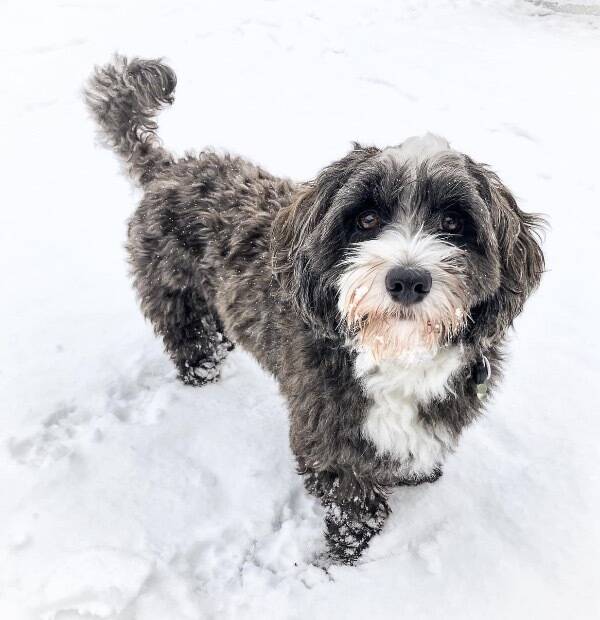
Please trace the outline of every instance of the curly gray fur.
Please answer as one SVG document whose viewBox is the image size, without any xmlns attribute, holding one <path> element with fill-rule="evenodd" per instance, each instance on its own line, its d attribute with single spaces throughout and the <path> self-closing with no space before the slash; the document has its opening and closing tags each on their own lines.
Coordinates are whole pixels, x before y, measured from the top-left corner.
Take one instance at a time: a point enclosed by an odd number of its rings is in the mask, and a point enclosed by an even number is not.
<svg viewBox="0 0 600 620">
<path fill-rule="evenodd" d="M 163 64 L 158 60 L 143 60 L 135 58 L 129 62 L 125 56 L 115 55 L 113 63 L 96 68 L 85 89 L 85 97 L 88 106 L 98 123 L 107 143 L 127 163 L 129 174 L 142 185 L 150 181 L 160 172 L 173 163 L 173 157 L 160 146 L 160 142 L 156 134 L 157 124 L 153 117 L 163 106 L 171 104 L 174 99 L 173 95 L 176 85 L 176 76 L 172 69 Z"/>
</svg>

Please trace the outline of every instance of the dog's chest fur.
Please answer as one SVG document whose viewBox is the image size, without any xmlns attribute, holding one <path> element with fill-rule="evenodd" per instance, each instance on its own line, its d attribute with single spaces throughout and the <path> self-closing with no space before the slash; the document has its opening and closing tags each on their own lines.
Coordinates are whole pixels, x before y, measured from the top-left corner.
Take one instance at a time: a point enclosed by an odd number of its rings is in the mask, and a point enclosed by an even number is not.
<svg viewBox="0 0 600 620">
<path fill-rule="evenodd" d="M 453 439 L 444 426 L 432 428 L 424 425 L 418 414 L 419 405 L 425 405 L 435 399 L 440 400 L 453 396 L 448 388 L 449 379 L 461 366 L 463 354 L 459 346 L 442 349 L 432 358 L 408 365 L 394 360 L 386 361 L 376 364 L 368 352 L 358 354 L 355 364 L 356 373 L 372 402 L 362 426 L 362 434 L 374 444 L 378 453 L 392 457 L 400 462 L 400 474 L 409 477 L 428 476 L 444 461 L 446 455 L 453 446 Z"/>
</svg>

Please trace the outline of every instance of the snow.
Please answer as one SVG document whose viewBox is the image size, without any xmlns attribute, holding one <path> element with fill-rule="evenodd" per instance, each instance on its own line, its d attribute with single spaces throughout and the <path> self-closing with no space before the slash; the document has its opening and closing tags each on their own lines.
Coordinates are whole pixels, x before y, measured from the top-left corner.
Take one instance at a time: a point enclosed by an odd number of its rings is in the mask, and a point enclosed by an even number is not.
<svg viewBox="0 0 600 620">
<path fill-rule="evenodd" d="M 262 618 L 596 618 L 600 616 L 600 489 L 597 460 L 600 425 L 597 246 L 600 233 L 598 198 L 600 3 L 499 0 L 276 2 L 253 0 L 220 3 L 95 0 L 4 1 L 0 7 L 2 173 L 0 219 L 1 324 L 0 371 L 0 618 L 9 620 Z M 549 273 L 517 322 L 506 380 L 481 421 L 467 431 L 437 484 L 397 490 L 391 498 L 393 515 L 356 568 L 318 569 L 313 560 L 322 549 L 322 511 L 304 492 L 287 445 L 285 405 L 274 382 L 241 350 L 229 356 L 221 383 L 197 389 L 178 384 L 171 365 L 139 311 L 128 280 L 123 244 L 136 197 L 112 154 L 93 145 L 93 127 L 81 103 L 80 87 L 94 64 L 105 62 L 113 52 L 166 57 L 180 77 L 175 105 L 160 117 L 161 137 L 175 151 L 212 145 L 249 156 L 274 172 L 303 180 L 346 151 L 352 139 L 385 147 L 430 130 L 447 137 L 453 147 L 491 164 L 516 193 L 523 208 L 548 214 L 551 224 L 545 245 Z"/>
</svg>

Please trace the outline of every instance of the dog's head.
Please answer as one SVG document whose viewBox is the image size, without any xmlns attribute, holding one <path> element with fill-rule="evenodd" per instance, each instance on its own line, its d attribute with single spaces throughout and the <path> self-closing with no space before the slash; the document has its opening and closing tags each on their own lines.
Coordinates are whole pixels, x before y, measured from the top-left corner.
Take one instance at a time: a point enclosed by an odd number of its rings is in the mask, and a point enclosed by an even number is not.
<svg viewBox="0 0 600 620">
<path fill-rule="evenodd" d="M 411 138 L 399 146 L 382 150 L 356 146 L 348 155 L 324 169 L 313 182 L 307 184 L 294 202 L 278 213 L 273 230 L 273 256 L 275 273 L 305 321 L 324 336 L 349 338 L 356 346 L 370 348 L 375 358 L 398 357 L 416 352 L 434 352 L 443 343 L 465 338 L 477 342 L 494 342 L 501 337 L 521 310 L 525 300 L 538 283 L 545 264 L 537 239 L 539 218 L 521 211 L 508 190 L 491 170 L 450 148 L 444 139 L 429 134 L 421 138 Z"/>
</svg>

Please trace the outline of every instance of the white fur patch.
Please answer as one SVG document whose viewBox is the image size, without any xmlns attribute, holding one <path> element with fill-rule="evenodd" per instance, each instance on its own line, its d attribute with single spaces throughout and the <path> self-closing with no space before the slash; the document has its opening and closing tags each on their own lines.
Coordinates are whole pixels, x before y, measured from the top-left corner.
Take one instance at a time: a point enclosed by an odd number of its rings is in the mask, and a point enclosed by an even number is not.
<svg viewBox="0 0 600 620">
<path fill-rule="evenodd" d="M 401 145 L 394 147 L 388 147 L 382 151 L 382 155 L 392 159 L 401 165 L 418 165 L 430 158 L 441 153 L 452 150 L 447 140 L 440 136 L 431 133 L 427 133 L 422 136 L 416 136 L 406 139 Z"/>
<path fill-rule="evenodd" d="M 422 424 L 418 417 L 418 405 L 427 403 L 434 399 L 443 399 L 451 396 L 448 386 L 449 378 L 462 366 L 462 347 L 454 346 L 439 350 L 435 355 L 409 360 L 399 359 L 383 361 L 377 364 L 369 350 L 362 351 L 356 359 L 355 370 L 365 390 L 374 402 L 368 413 L 362 429 L 363 435 L 372 442 L 380 454 L 390 456 L 404 462 L 399 474 L 409 476 L 425 476 L 432 473 L 435 467 L 442 464 L 447 454 L 454 446 L 453 438 L 444 427 L 430 429 Z"/>
</svg>

